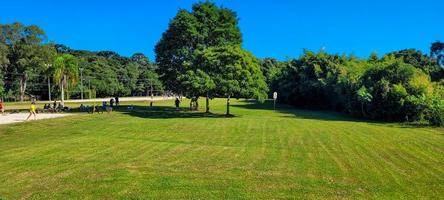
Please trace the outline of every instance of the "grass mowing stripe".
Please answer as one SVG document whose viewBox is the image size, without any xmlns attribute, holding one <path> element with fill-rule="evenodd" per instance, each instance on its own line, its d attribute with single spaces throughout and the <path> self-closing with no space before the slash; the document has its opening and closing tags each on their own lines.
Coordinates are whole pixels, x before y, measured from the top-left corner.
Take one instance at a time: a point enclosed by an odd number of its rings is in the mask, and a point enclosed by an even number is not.
<svg viewBox="0 0 444 200">
<path fill-rule="evenodd" d="M 196 112 L 177 111 L 167 108 L 173 105 L 172 101 L 156 102 L 154 106 L 162 111 L 157 114 L 135 102 L 137 112 L 123 112 L 118 110 L 110 114 L 80 115 L 28 123 L 0 126 L 0 196 L 10 199 L 30 198 L 47 199 L 143 199 L 154 198 L 271 199 L 282 198 L 341 199 L 372 198 L 377 199 L 404 198 L 436 199 L 443 195 L 444 159 L 444 141 L 441 128 L 413 128 L 400 124 L 359 121 L 329 112 L 300 110 L 283 107 L 275 111 L 270 108 L 271 104 L 259 104 L 241 100 L 233 100 L 232 111 L 236 116 L 228 118 L 223 117 L 207 118 Z M 224 114 L 224 100 L 211 100 L 212 113 Z M 167 120 L 160 117 L 167 116 Z"/>
</svg>

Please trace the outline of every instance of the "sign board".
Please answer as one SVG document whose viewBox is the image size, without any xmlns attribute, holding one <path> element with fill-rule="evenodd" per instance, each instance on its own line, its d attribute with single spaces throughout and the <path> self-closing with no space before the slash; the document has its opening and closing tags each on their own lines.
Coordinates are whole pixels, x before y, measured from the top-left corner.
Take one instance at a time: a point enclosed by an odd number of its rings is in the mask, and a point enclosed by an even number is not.
<svg viewBox="0 0 444 200">
<path fill-rule="evenodd" d="M 273 99 L 276 100 L 277 98 L 277 92 L 274 92 L 273 95 Z"/>
</svg>

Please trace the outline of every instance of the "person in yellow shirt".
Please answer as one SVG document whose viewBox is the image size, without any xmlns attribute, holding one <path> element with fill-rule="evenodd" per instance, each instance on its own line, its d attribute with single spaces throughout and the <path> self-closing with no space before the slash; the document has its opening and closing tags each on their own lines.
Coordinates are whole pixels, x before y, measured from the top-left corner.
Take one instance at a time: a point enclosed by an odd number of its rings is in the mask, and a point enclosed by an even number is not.
<svg viewBox="0 0 444 200">
<path fill-rule="evenodd" d="M 32 102 L 30 108 L 30 113 L 26 120 L 27 122 L 31 116 L 34 115 L 34 120 L 36 120 L 36 107 L 35 102 Z"/>
</svg>

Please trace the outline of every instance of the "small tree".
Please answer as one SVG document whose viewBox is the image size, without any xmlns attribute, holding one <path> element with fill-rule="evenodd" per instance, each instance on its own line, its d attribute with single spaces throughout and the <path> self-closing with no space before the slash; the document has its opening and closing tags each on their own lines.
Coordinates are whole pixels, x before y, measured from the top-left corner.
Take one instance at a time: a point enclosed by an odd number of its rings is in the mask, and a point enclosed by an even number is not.
<svg viewBox="0 0 444 200">
<path fill-rule="evenodd" d="M 209 93 L 216 87 L 213 80 L 212 80 L 210 76 L 201 70 L 199 69 L 195 69 L 197 70 L 190 70 L 186 71 L 186 73 L 180 76 L 179 75 L 179 79 L 182 83 L 183 87 L 187 91 L 187 97 L 191 99 L 191 108 L 193 103 L 196 105 L 196 109 L 198 109 L 198 100 L 199 96 L 204 95 L 206 95 L 206 113 L 210 113 L 209 102 Z"/>
<path fill-rule="evenodd" d="M 255 98 L 263 101 L 266 98 L 268 89 L 263 75 L 260 69 L 260 65 L 257 59 L 250 53 L 244 50 L 238 45 L 226 45 L 228 46 L 216 47 L 212 47 L 205 50 L 197 56 L 197 60 L 203 70 L 207 72 L 215 84 L 215 87 L 213 91 L 215 95 L 227 97 L 227 106 L 226 115 L 230 115 L 230 98 L 234 96 L 236 97 Z"/>
<path fill-rule="evenodd" d="M 358 101 L 361 102 L 361 111 L 363 116 L 366 117 L 366 113 L 364 107 L 364 105 L 371 102 L 373 97 L 372 96 L 367 90 L 367 88 L 363 86 L 357 92 Z"/>
<path fill-rule="evenodd" d="M 68 90 L 68 86 L 70 85 L 72 86 L 76 84 L 79 79 L 79 73 L 78 60 L 73 56 L 69 54 L 64 54 L 57 56 L 52 67 L 53 67 L 53 73 L 54 81 L 59 84 L 61 92 L 61 100 L 63 107 L 64 105 L 64 89 Z"/>
</svg>

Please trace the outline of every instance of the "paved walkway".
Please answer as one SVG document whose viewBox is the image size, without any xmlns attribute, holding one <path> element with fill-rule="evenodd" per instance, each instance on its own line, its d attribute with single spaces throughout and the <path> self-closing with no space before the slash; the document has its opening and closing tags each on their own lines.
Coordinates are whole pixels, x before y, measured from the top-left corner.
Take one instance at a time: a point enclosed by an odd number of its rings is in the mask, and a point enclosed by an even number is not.
<svg viewBox="0 0 444 200">
<path fill-rule="evenodd" d="M 25 122 L 26 118 L 28 117 L 29 113 L 16 113 L 12 114 L 0 115 L 0 124 L 9 124 L 14 123 Z M 37 114 L 36 119 L 37 120 L 62 117 L 68 116 L 73 114 L 59 114 L 47 113 L 43 113 L 41 114 Z M 29 121 L 34 120 L 32 115 Z"/>
</svg>

